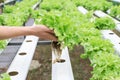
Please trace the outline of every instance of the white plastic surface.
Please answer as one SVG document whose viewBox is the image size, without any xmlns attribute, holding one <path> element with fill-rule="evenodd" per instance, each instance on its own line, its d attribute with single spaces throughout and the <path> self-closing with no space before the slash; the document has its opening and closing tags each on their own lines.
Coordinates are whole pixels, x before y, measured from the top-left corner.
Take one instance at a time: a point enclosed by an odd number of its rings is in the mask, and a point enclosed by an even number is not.
<svg viewBox="0 0 120 80">
<path fill-rule="evenodd" d="M 57 63 L 57 62 L 53 64 L 52 65 L 52 80 L 74 80 L 73 75 L 71 64 L 68 51 L 68 50 L 67 46 L 66 48 L 64 48 L 62 52 L 61 59 L 65 59 L 65 62 L 63 63 Z M 52 58 L 54 61 L 55 57 L 53 51 L 52 52 Z"/>
<path fill-rule="evenodd" d="M 78 9 L 81 13 L 86 14 L 88 12 L 83 6 L 79 6 Z"/>
<path fill-rule="evenodd" d="M 40 4 L 41 0 L 35 4 L 32 8 L 33 9 L 34 9 Z"/>
<path fill-rule="evenodd" d="M 7 72 L 7 73 L 15 71 L 16 72 L 18 72 L 18 74 L 14 76 L 10 76 L 11 78 L 11 80 L 26 80 L 26 78 L 29 68 L 31 62 L 33 57 L 36 46 L 39 38 L 34 36 L 27 36 L 19 50 L 16 55 L 9 68 Z M 26 55 L 19 55 L 19 53 L 26 53 Z M 28 42 L 25 41 L 29 40 L 28 41 Z M 31 41 L 33 42 L 30 42 Z"/>
<path fill-rule="evenodd" d="M 0 49 L 0 55 L 2 53 L 3 49 Z"/>
<path fill-rule="evenodd" d="M 113 0 L 111 1 L 119 2 L 120 4 L 120 0 Z"/>
<path fill-rule="evenodd" d="M 105 16 L 112 18 L 117 26 L 118 23 L 119 25 L 120 23 L 120 22 L 110 16 L 103 12 L 99 10 L 98 10 L 94 12 L 95 15 L 99 17 L 107 17 Z"/>
<path fill-rule="evenodd" d="M 114 46 L 114 48 L 116 52 L 114 52 L 120 56 L 120 39 L 113 31 L 109 30 L 102 30 L 101 32 L 104 39 L 106 39 L 110 40 L 110 41 Z"/>
<path fill-rule="evenodd" d="M 116 30 L 120 32 L 120 24 L 118 24 L 117 23 Z"/>
<path fill-rule="evenodd" d="M 5 0 L 4 3 L 8 3 L 16 0 Z"/>
</svg>

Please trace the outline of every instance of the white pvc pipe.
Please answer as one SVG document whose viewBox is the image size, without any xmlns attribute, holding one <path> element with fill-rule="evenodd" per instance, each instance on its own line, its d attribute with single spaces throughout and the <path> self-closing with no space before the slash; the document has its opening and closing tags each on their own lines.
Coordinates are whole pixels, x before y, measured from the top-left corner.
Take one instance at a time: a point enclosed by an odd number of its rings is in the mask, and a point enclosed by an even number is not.
<svg viewBox="0 0 120 80">
<path fill-rule="evenodd" d="M 79 6 L 78 9 L 82 14 L 86 14 L 88 12 L 83 6 Z"/>
<path fill-rule="evenodd" d="M 16 0 L 5 0 L 4 4 L 11 3 L 9 2 L 14 2 Z"/>
<path fill-rule="evenodd" d="M 111 0 L 119 3 L 120 3 L 120 0 Z"/>
<path fill-rule="evenodd" d="M 120 24 L 118 24 L 117 23 L 116 30 L 120 32 Z"/>
<path fill-rule="evenodd" d="M 33 57 L 35 49 L 37 45 L 38 39 L 40 38 L 33 36 L 27 36 L 20 48 L 16 55 L 9 68 L 8 69 L 7 73 L 9 73 L 11 78 L 11 80 L 26 80 L 26 77 L 29 70 L 29 67 Z M 22 55 L 19 55 L 20 54 Z"/>
<path fill-rule="evenodd" d="M 41 0 L 40 0 L 31 8 L 34 9 L 40 4 Z"/>
<path fill-rule="evenodd" d="M 68 49 L 66 46 L 62 51 L 61 59 L 64 59 L 66 61 L 62 63 L 61 63 L 55 62 L 57 63 L 52 64 L 52 80 L 74 80 L 73 75 L 71 64 L 69 56 Z M 56 59 L 55 58 L 54 51 L 52 51 L 52 60 Z"/>
<path fill-rule="evenodd" d="M 107 14 L 102 11 L 98 10 L 93 13 L 99 17 L 107 17 L 105 16 L 112 18 L 116 24 L 120 24 L 120 22 L 117 20 L 113 18 Z"/>
<path fill-rule="evenodd" d="M 0 55 L 3 51 L 3 49 L 0 49 Z"/>
<path fill-rule="evenodd" d="M 115 53 L 119 55 L 120 57 L 120 39 L 113 31 L 109 30 L 101 30 L 102 35 L 104 39 L 106 39 L 110 40 L 110 42 L 114 45 Z"/>
</svg>

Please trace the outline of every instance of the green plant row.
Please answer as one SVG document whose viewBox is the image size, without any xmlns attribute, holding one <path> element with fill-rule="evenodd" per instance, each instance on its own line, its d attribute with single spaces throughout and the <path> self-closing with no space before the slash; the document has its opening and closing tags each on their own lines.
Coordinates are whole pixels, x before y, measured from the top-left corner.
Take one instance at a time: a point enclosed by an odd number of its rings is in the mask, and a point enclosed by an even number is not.
<svg viewBox="0 0 120 80">
<path fill-rule="evenodd" d="M 91 10 L 101 10 L 106 12 L 112 5 L 113 7 L 113 4 L 112 3 L 107 1 L 108 0 L 72 0 L 75 4 L 77 6 L 84 6 L 86 9 Z"/>
<path fill-rule="evenodd" d="M 113 45 L 111 44 L 109 40 L 103 40 L 102 37 L 100 30 L 105 29 L 114 29 L 115 25 L 115 24 L 111 19 L 107 17 L 103 18 L 97 18 L 91 21 L 91 20 L 93 13 L 91 12 L 86 15 L 84 15 L 77 10 L 74 3 L 70 0 L 64 0 L 66 1 L 61 0 L 55 1 L 57 0 L 53 0 L 47 1 L 49 0 L 43 0 L 43 2 L 41 4 L 40 9 L 34 12 L 33 13 L 32 17 L 34 17 L 36 21 L 36 24 L 43 24 L 47 26 L 52 29 L 54 29 L 56 36 L 58 36 L 58 39 L 59 41 L 64 43 L 63 46 L 67 46 L 72 49 L 75 45 L 81 45 L 84 47 L 85 53 L 80 56 L 83 58 L 89 58 L 91 62 L 91 66 L 93 67 L 93 71 L 91 72 L 93 76 L 89 79 L 92 80 L 119 80 L 120 78 L 120 70 L 119 72 L 120 66 L 120 59 L 117 54 L 116 56 L 114 53 Z M 57 5 L 52 2 L 60 3 L 59 4 L 59 5 L 60 8 L 53 7 Z M 67 5 L 66 3 L 67 1 Z M 45 6 L 46 5 L 48 6 Z"/>
<path fill-rule="evenodd" d="M 93 69 L 92 73 L 93 75 L 91 79 L 92 80 L 118 80 L 120 79 L 119 74 L 120 76 L 119 68 L 120 70 L 120 66 L 119 64 L 120 58 L 114 54 L 113 55 L 114 51 L 112 46 L 114 46 L 108 42 L 110 41 L 105 40 L 107 41 L 100 40 L 98 37 L 92 37 L 90 38 L 89 38 L 88 42 L 86 41 L 83 43 L 81 44 L 84 46 L 85 50 L 85 54 L 81 55 L 82 58 L 89 58 L 91 62 L 92 67 L 93 65 Z M 95 25 L 95 29 L 96 28 L 100 30 L 105 29 L 114 29 L 115 25 L 112 19 L 111 19 L 107 17 L 102 17 L 104 18 L 97 18 L 94 20 L 93 21 Z"/>
<path fill-rule="evenodd" d="M 106 0 L 72 0 L 76 6 L 82 6 L 89 10 L 101 10 L 108 13 L 109 15 L 120 20 L 120 11 L 119 8 L 120 10 L 120 5 L 116 5 L 112 4 L 113 3 Z"/>
<path fill-rule="evenodd" d="M 119 8 L 120 10 L 120 5 L 115 5 L 117 6 L 112 6 L 109 10 L 109 12 L 108 15 L 109 13 L 112 17 L 120 19 L 120 12 Z"/>
<path fill-rule="evenodd" d="M 17 26 L 22 26 L 24 22 L 28 19 L 29 15 L 31 14 L 32 8 L 33 5 L 39 1 L 37 0 L 32 1 L 34 0 L 23 0 L 22 2 L 18 2 L 14 5 L 6 5 L 4 6 L 2 15 L 0 15 L 0 24 L 2 25 Z M 24 5 L 24 9 L 23 7 Z"/>
</svg>

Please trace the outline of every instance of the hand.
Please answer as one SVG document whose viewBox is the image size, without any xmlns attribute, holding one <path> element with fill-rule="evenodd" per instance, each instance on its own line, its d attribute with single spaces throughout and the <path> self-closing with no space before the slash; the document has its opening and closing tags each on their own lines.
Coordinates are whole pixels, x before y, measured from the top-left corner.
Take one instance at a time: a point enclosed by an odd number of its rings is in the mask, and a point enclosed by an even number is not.
<svg viewBox="0 0 120 80">
<path fill-rule="evenodd" d="M 44 39 L 50 40 L 57 41 L 57 37 L 55 35 L 54 31 L 50 29 L 43 25 L 36 25 L 32 27 L 31 28 L 33 33 L 32 34 L 41 38 Z"/>
</svg>

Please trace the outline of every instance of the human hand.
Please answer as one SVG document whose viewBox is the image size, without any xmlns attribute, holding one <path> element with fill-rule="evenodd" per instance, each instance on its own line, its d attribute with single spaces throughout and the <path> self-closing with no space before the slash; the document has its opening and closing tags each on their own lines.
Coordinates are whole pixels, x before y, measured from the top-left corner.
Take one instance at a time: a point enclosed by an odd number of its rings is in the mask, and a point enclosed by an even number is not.
<svg viewBox="0 0 120 80">
<path fill-rule="evenodd" d="M 55 35 L 54 31 L 50 29 L 43 25 L 34 25 L 36 26 L 32 26 L 31 28 L 32 32 L 32 36 L 33 35 L 37 36 L 43 39 L 50 40 L 57 41 L 57 37 Z"/>
</svg>

